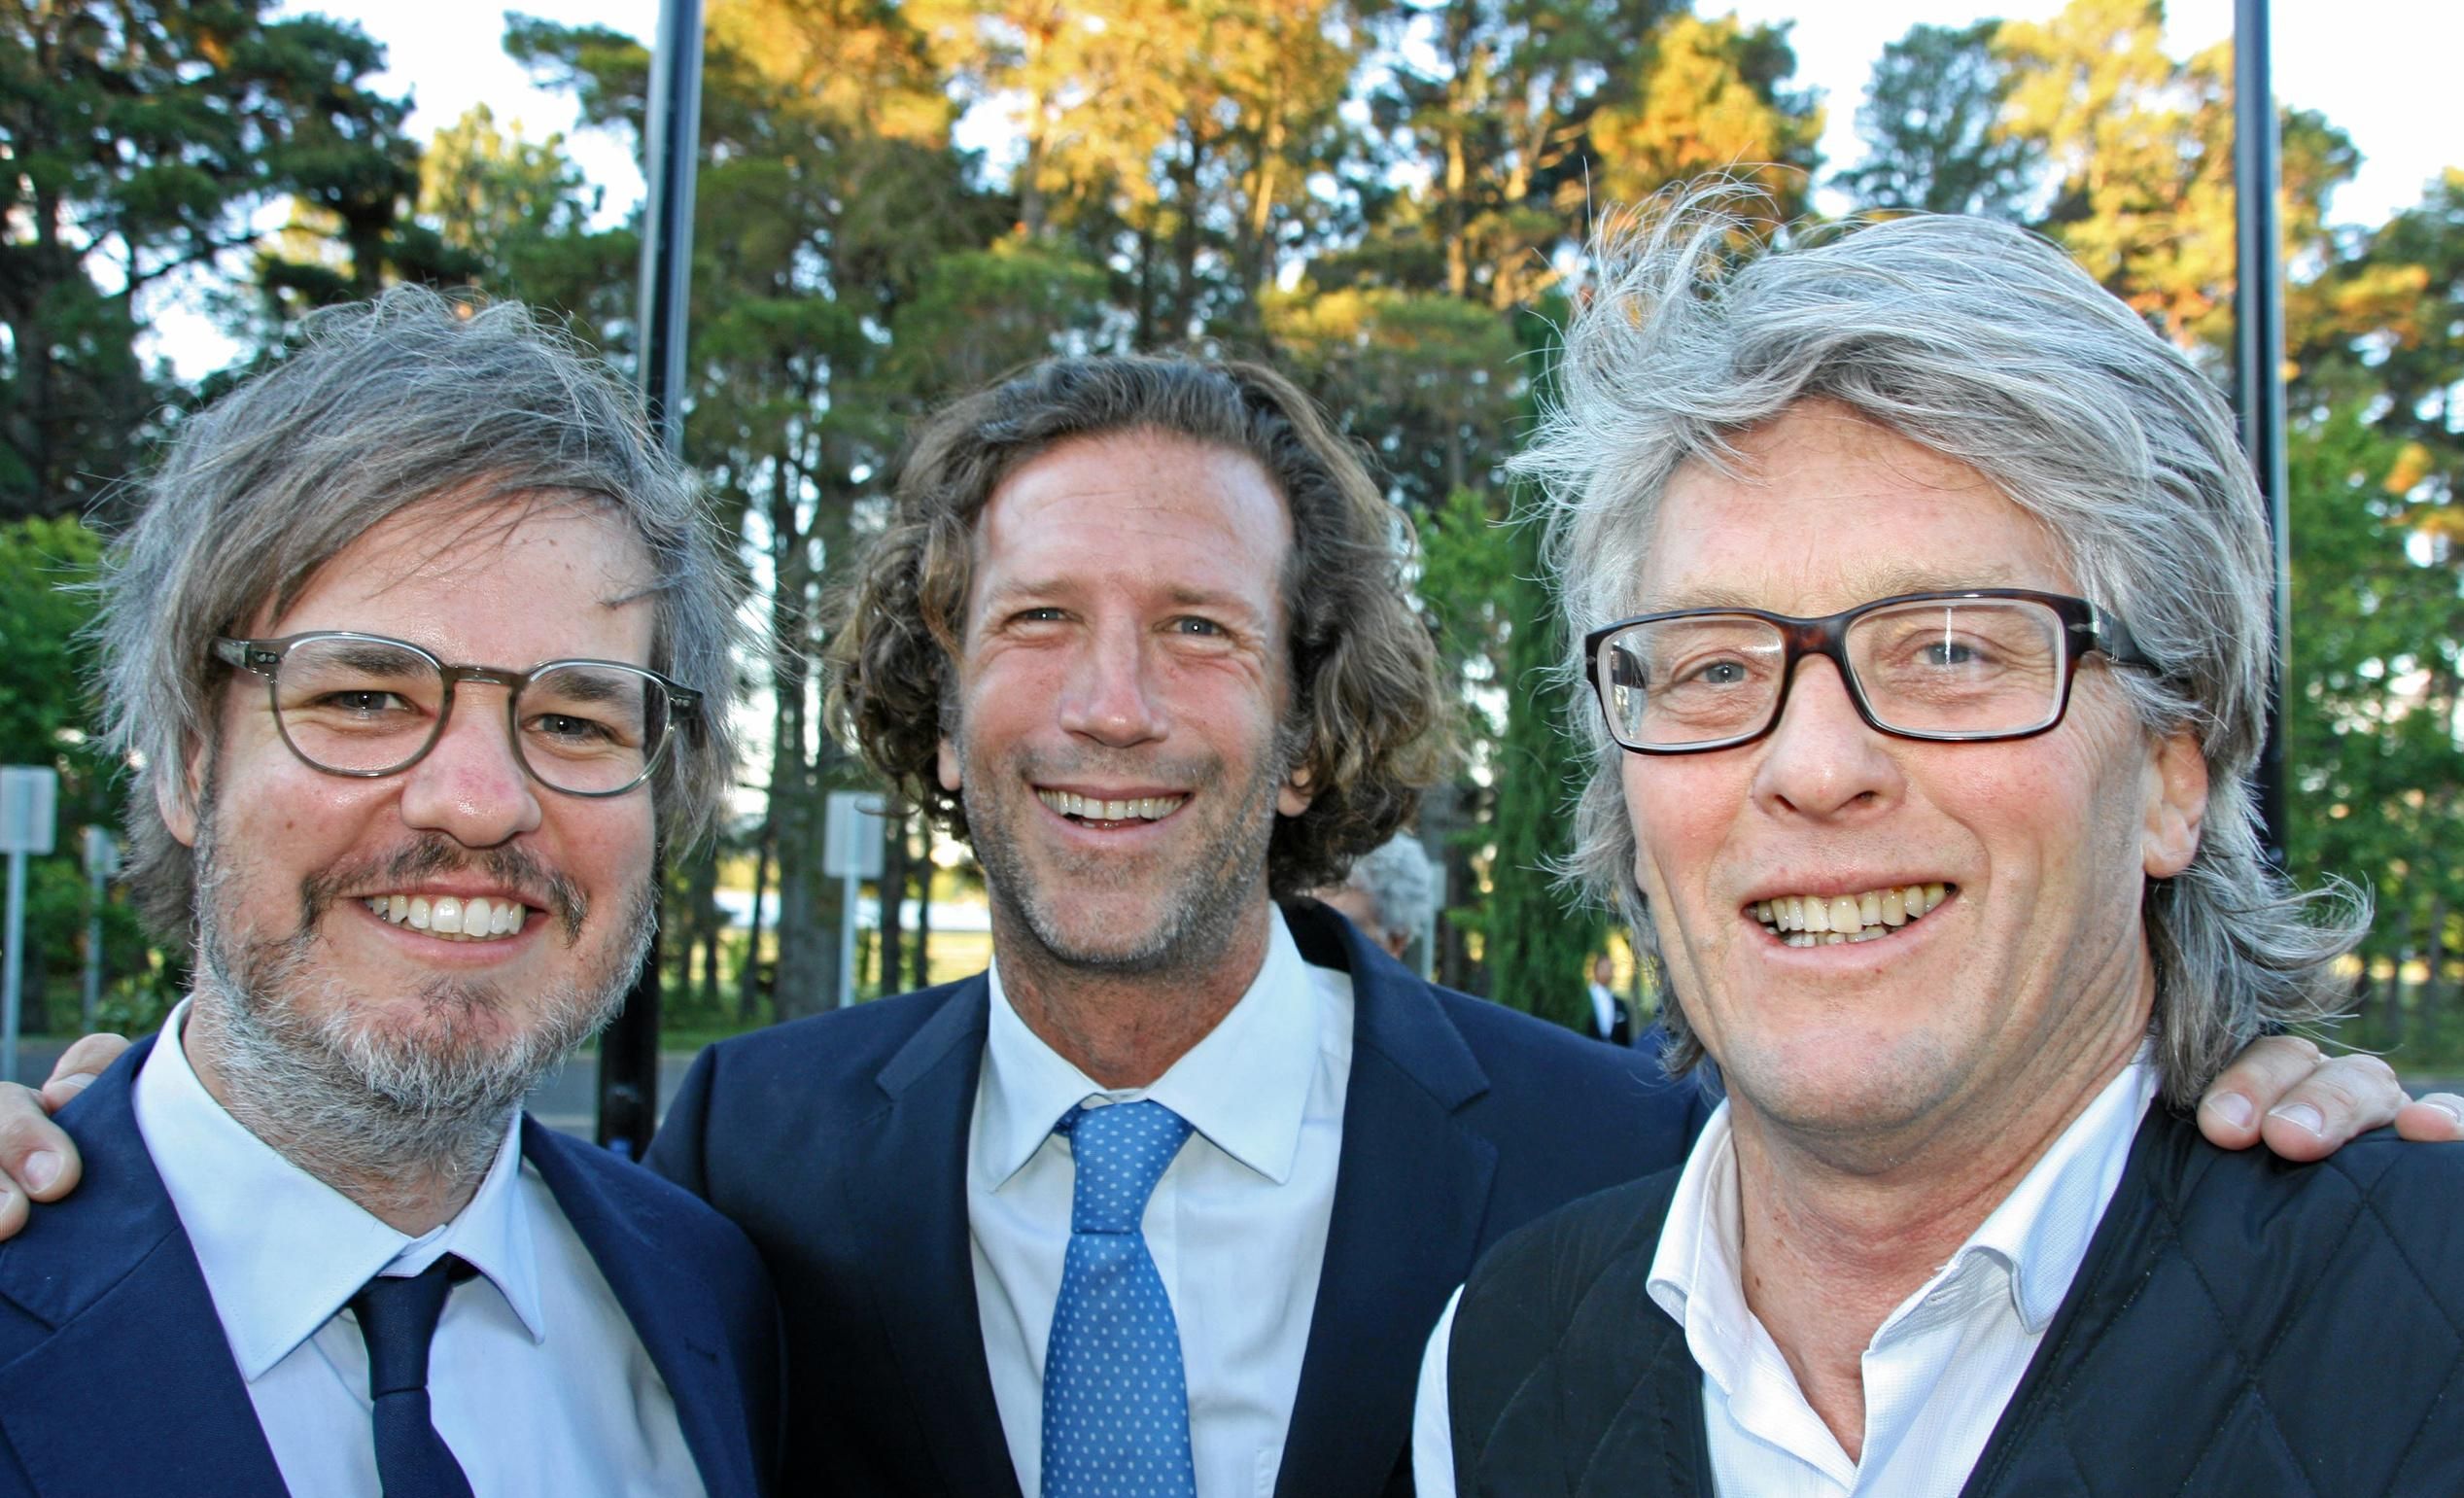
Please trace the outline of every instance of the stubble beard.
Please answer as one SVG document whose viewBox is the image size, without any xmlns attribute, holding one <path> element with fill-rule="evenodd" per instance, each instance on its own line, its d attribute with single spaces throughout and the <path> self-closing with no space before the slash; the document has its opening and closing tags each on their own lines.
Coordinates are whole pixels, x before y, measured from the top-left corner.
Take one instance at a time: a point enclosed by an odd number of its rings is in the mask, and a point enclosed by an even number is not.
<svg viewBox="0 0 2464 1498">
<path fill-rule="evenodd" d="M 1174 887 L 1149 890 L 1158 915 L 1127 944 L 1099 944 L 1073 936 L 1060 904 L 1073 893 L 1057 878 L 1039 877 L 1003 811 L 1010 801 L 1030 818 L 1040 808 L 1027 784 L 1071 778 L 1069 770 L 1029 758 L 1002 781 L 1002 794 L 989 794 L 980 784 L 986 777 L 968 775 L 961 788 L 971 842 L 985 875 L 997 933 L 1005 927 L 1032 939 L 1033 953 L 1004 953 L 1005 964 L 1020 958 L 1054 968 L 1108 977 L 1147 976 L 1204 967 L 1234 946 L 1264 886 L 1278 795 L 1293 752 L 1280 734 L 1222 823 L 1208 830 L 1178 869 L 1166 871 Z M 1093 892 L 1106 895 L 1151 883 L 1159 872 L 1121 864 L 1078 869 L 1076 879 L 1096 886 Z M 1222 784 L 1221 758 L 1203 762 L 1166 767 L 1176 783 L 1204 786 Z M 966 743 L 961 733 L 956 744 L 965 763 Z"/>
<path fill-rule="evenodd" d="M 241 938 L 234 933 L 224 899 L 232 871 L 209 832 L 198 848 L 196 899 L 200 966 L 191 1019 L 200 1014 L 226 1108 L 240 1124 L 320 1180 L 370 1206 L 395 1195 L 456 1194 L 488 1169 L 513 1114 L 531 1088 L 614 1015 L 646 958 L 657 921 L 648 876 L 624 891 L 605 958 L 554 983 L 530 1000 L 531 1021 L 506 1032 L 504 1018 L 516 1009 L 500 984 L 483 980 L 432 975 L 418 985 L 416 1020 L 408 1025 L 376 1024 L 366 995 L 322 966 L 317 949 L 324 917 L 346 885 L 367 886 L 364 870 L 328 869 L 302 880 L 297 927 L 287 936 Z M 560 929 L 541 936 L 576 944 L 587 926 L 588 903 L 567 880 L 542 876 L 538 860 L 514 849 L 471 854 L 433 837 L 379 862 L 389 872 L 477 868 L 520 888 L 548 888 L 548 914 Z M 199 819 L 211 828 L 210 805 Z"/>
</svg>

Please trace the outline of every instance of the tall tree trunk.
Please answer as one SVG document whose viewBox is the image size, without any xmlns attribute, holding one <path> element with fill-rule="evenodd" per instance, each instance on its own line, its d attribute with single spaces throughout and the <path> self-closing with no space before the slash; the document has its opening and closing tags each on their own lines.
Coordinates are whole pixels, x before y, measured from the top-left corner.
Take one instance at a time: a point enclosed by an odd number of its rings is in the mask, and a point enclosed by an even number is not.
<svg viewBox="0 0 2464 1498">
<path fill-rule="evenodd" d="M 779 899 L 774 1014 L 780 1021 L 815 1013 L 835 1004 L 839 984 L 839 899 L 822 868 L 828 778 L 835 752 L 827 734 L 819 736 L 819 753 L 808 758 L 806 745 L 813 680 L 810 593 L 814 578 L 813 542 L 797 522 L 794 477 L 783 461 L 775 470 L 771 503 L 775 587 L 772 624 L 778 653 L 774 675 L 779 707 L 771 788 L 771 819 L 777 830 Z"/>
<path fill-rule="evenodd" d="M 2418 994 L 2418 1009 L 2423 1034 L 2437 1035 L 2443 1032 L 2447 994 L 2444 975 L 2447 955 L 2445 939 L 2447 909 L 2443 896 L 2433 895 L 2426 948 L 2426 980 Z"/>
<path fill-rule="evenodd" d="M 762 827 L 754 848 L 755 858 L 746 949 L 739 976 L 738 1023 L 745 1026 L 751 1025 L 765 988 L 762 982 L 761 944 L 763 929 L 763 907 L 774 839 L 770 808 L 766 806 Z"/>
<path fill-rule="evenodd" d="M 903 950 L 903 908 L 909 874 L 907 841 L 908 819 L 903 814 L 883 818 L 883 871 L 877 885 L 880 909 L 880 993 L 885 996 L 902 991 Z"/>
<path fill-rule="evenodd" d="M 929 957 L 932 909 L 932 881 L 937 868 L 930 857 L 931 840 L 929 820 L 923 826 L 923 854 L 918 861 L 918 908 L 913 968 L 915 987 L 929 987 L 932 982 Z"/>
</svg>

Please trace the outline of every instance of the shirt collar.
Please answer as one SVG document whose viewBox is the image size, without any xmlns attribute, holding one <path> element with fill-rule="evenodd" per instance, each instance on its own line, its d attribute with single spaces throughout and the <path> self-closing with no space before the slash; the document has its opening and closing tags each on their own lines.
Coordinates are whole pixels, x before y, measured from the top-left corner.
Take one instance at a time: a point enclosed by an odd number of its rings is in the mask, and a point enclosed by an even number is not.
<svg viewBox="0 0 2464 1498">
<path fill-rule="evenodd" d="M 1969 1257 L 1988 1254 L 2009 1270 L 2014 1306 L 2029 1334 L 2041 1333 L 2066 1295 L 2107 1203 L 2117 1188 L 2139 1125 L 2160 1084 L 2150 1049 L 2144 1048 L 2069 1125 L 1935 1278 L 1936 1283 L 1956 1273 Z"/>
<path fill-rule="evenodd" d="M 1921 1303 L 1934 1287 L 1951 1281 L 1974 1256 L 1987 1255 L 2009 1270 L 2013 1306 L 2030 1336 L 2042 1331 L 2065 1297 L 2125 1167 L 2137 1128 L 2160 1081 L 2145 1047 L 2066 1128 L 1950 1261 L 1885 1321 L 1885 1329 Z M 1687 1334 L 1689 1352 L 1721 1388 L 1733 1390 L 1760 1332 L 1742 1291 L 1742 1215 L 1729 1105 L 1724 1099 L 1717 1106 L 1683 1167 L 1648 1275 L 1647 1292 Z"/>
<path fill-rule="evenodd" d="M 190 1004 L 184 1000 L 169 1016 L 136 1081 L 133 1099 L 139 1130 L 192 1247 L 241 1375 L 253 1383 L 310 1337 L 379 1272 L 416 1272 L 446 1252 L 461 1256 L 499 1289 L 536 1342 L 544 1337 L 535 1245 L 516 1186 L 521 1169 L 517 1113 L 472 1201 L 450 1221 L 417 1239 L 401 1234 L 294 1164 L 232 1118 L 203 1086 L 185 1056 L 180 1037 Z"/>
<path fill-rule="evenodd" d="M 1016 1013 L 1002 985 L 996 952 L 989 977 L 990 993 L 982 1107 L 970 1146 L 976 1174 L 998 1190 L 1026 1164 L 1068 1109 L 1093 1097 L 1121 1101 L 1147 1097 L 1166 1105 L 1226 1154 L 1278 1185 L 1289 1179 L 1296 1163 L 1308 1094 L 1319 1052 L 1315 987 L 1279 910 L 1269 906 L 1268 949 L 1257 976 L 1224 1019 L 1149 1087 L 1106 1090 L 1047 1045 Z"/>
</svg>

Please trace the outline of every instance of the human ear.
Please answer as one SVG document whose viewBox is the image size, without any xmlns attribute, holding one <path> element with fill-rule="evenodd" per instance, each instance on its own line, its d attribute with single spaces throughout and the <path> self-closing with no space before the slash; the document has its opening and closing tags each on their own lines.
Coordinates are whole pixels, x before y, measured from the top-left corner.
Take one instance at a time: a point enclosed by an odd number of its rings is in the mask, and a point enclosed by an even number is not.
<svg viewBox="0 0 2464 1498">
<path fill-rule="evenodd" d="M 2165 737 L 2154 746 L 2147 772 L 2147 797 L 2142 836 L 2143 869 L 2150 878 L 2165 879 L 2178 875 L 2189 866 L 2200 845 L 2209 783 L 2206 760 L 2195 735 L 2185 728 Z"/>
<path fill-rule="evenodd" d="M 1283 816 L 1296 818 L 1304 813 L 1314 800 L 1315 792 L 1311 787 L 1312 775 L 1307 766 L 1299 766 L 1289 773 L 1278 791 L 1277 810 Z"/>
<path fill-rule="evenodd" d="M 155 788 L 157 811 L 170 834 L 183 846 L 192 848 L 196 845 L 197 822 L 196 810 L 202 803 L 206 749 L 201 741 L 191 748 L 183 774 L 177 778 L 166 776 L 156 778 Z"/>
</svg>

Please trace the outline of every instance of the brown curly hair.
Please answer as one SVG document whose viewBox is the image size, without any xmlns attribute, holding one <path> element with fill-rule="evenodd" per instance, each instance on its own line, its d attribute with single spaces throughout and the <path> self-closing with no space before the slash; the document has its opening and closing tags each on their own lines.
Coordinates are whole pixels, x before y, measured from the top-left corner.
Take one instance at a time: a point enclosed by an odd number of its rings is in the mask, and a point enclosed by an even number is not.
<svg viewBox="0 0 2464 1498">
<path fill-rule="evenodd" d="M 1412 537 L 1408 519 L 1383 497 L 1364 465 L 1304 394 L 1281 375 L 1255 364 L 1147 356 L 1058 357 L 957 401 L 920 427 L 899 470 L 889 521 L 831 607 L 831 718 L 904 799 L 935 816 L 955 837 L 968 835 L 960 798 L 940 785 L 936 770 L 971 582 L 971 527 L 1001 484 L 1022 467 L 1068 441 L 1141 430 L 1169 435 L 1252 457 L 1274 482 L 1291 510 L 1296 540 L 1280 587 L 1289 628 L 1292 706 L 1282 736 L 1314 799 L 1300 818 L 1277 818 L 1267 855 L 1272 892 L 1291 895 L 1340 880 L 1355 857 L 1380 845 L 1411 815 L 1440 769 L 1446 725 L 1430 631 L 1409 604 L 1401 569 Z"/>
</svg>

